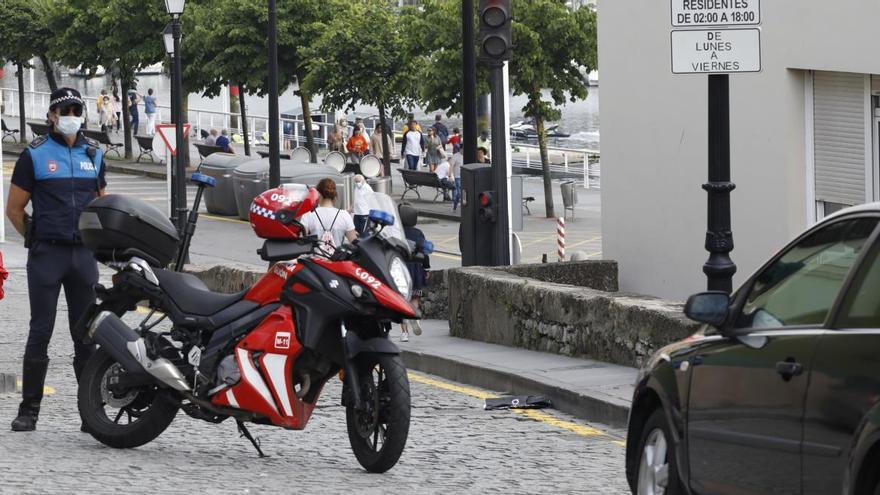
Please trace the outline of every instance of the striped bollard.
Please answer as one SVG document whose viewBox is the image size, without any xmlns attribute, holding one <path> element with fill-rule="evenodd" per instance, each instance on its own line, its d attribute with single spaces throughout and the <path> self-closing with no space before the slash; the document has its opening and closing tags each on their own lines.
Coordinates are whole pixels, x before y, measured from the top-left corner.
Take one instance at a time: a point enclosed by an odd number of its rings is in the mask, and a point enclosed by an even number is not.
<svg viewBox="0 0 880 495">
<path fill-rule="evenodd" d="M 558 257 L 560 262 L 565 260 L 565 217 L 558 217 L 557 231 Z"/>
</svg>

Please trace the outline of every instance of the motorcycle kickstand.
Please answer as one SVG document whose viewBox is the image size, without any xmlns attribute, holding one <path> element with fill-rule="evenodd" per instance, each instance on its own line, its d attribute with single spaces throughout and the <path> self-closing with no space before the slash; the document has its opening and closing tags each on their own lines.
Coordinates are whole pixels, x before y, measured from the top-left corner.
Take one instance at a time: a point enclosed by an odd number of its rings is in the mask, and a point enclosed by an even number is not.
<svg viewBox="0 0 880 495">
<path fill-rule="evenodd" d="M 243 422 L 239 420 L 236 420 L 236 423 L 241 436 L 247 438 L 252 444 L 257 451 L 261 459 L 267 457 L 261 449 L 260 444 L 251 434 Z"/>
</svg>

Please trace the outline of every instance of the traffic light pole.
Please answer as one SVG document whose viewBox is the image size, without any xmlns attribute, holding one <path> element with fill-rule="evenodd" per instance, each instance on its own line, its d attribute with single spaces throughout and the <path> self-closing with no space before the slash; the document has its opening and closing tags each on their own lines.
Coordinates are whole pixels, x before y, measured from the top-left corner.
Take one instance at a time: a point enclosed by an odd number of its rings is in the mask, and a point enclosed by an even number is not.
<svg viewBox="0 0 880 495">
<path fill-rule="evenodd" d="M 477 121 L 476 82 L 476 66 L 474 46 L 475 35 L 474 30 L 474 0 L 462 0 L 462 31 L 463 89 L 462 93 L 463 125 L 462 148 L 464 164 L 476 163 Z"/>
<path fill-rule="evenodd" d="M 495 252 L 493 258 L 495 266 L 505 266 L 510 265 L 510 218 L 508 158 L 508 125 L 507 121 L 508 95 L 505 79 L 505 62 L 491 62 L 490 67 L 491 109 L 491 159 L 493 174 L 493 182 L 497 212 L 495 227 Z"/>
</svg>

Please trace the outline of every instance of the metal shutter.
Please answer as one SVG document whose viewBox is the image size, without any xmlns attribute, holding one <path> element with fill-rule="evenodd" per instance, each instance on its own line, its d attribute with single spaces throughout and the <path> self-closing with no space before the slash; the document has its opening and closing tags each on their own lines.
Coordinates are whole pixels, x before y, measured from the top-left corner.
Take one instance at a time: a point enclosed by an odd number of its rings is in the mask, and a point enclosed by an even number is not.
<svg viewBox="0 0 880 495">
<path fill-rule="evenodd" d="M 860 74 L 815 71 L 814 76 L 814 127 L 816 200 L 851 205 L 865 203 L 865 158 L 869 147 L 865 140 L 865 113 L 866 109 L 865 76 Z"/>
</svg>

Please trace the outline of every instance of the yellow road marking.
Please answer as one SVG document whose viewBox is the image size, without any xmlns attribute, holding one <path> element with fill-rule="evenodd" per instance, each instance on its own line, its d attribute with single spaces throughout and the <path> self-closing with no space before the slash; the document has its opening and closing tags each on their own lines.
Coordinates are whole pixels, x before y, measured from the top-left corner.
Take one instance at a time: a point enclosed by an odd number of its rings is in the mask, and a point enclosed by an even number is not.
<svg viewBox="0 0 880 495">
<path fill-rule="evenodd" d="M 522 244 L 523 247 L 533 245 L 542 242 L 548 241 L 556 238 L 558 234 L 554 234 L 530 241 Z"/>
<path fill-rule="evenodd" d="M 44 392 L 43 390 L 44 395 L 51 395 L 56 393 L 56 389 L 50 386 L 46 385 L 45 387 L 44 385 Z M 17 386 L 20 390 L 22 387 L 22 381 L 17 379 L 16 384 L 17 382 Z"/>
<path fill-rule="evenodd" d="M 460 261 L 462 257 L 454 255 L 449 255 L 442 253 L 435 252 L 431 254 L 431 256 L 435 256 L 452 260 Z"/>
<path fill-rule="evenodd" d="M 217 216 L 208 214 L 200 214 L 200 217 L 209 219 L 214 220 L 223 221 L 242 224 L 249 225 L 249 222 L 241 220 L 237 218 Z"/>
<path fill-rule="evenodd" d="M 593 242 L 599 240 L 601 240 L 602 236 L 592 238 L 569 245 L 566 246 L 566 249 L 568 249 L 585 244 L 589 242 Z"/>
<path fill-rule="evenodd" d="M 540 422 L 584 436 L 598 436 L 614 438 L 602 431 L 595 428 L 570 421 L 563 420 L 541 411 L 533 409 L 511 409 L 510 411 L 533 420 Z M 469 396 L 480 399 L 496 398 L 497 395 L 466 386 L 457 385 L 446 382 L 433 379 L 421 374 L 410 371 L 408 374 L 410 380 L 416 382 Z M 612 440 L 612 442 L 618 445 L 625 446 L 625 442 L 618 440 Z"/>
</svg>

